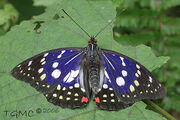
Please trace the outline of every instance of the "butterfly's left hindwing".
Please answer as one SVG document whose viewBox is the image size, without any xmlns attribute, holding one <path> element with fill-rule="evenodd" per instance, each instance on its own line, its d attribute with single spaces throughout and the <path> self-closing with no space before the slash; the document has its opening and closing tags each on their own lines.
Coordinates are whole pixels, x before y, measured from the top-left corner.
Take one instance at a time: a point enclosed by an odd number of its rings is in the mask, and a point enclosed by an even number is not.
<svg viewBox="0 0 180 120">
<path fill-rule="evenodd" d="M 103 87 L 104 86 L 105 86 L 109 89 L 113 89 L 116 95 L 122 102 L 127 104 L 144 99 L 156 99 L 161 98 L 166 96 L 166 90 L 164 86 L 143 66 L 134 60 L 126 56 L 113 51 L 107 50 L 102 50 L 101 58 L 104 66 L 104 75 L 106 79 L 104 79 Z"/>
<path fill-rule="evenodd" d="M 66 48 L 62 49 L 58 49 L 50 51 L 45 52 L 35 56 L 21 63 L 14 68 L 11 73 L 14 77 L 20 80 L 24 81 L 28 83 L 33 87 L 44 94 L 48 101 L 56 105 L 58 105 L 64 108 L 73 108 L 85 106 L 88 103 L 89 99 L 89 95 L 87 89 L 84 84 L 84 80 L 86 77 L 84 74 L 83 63 L 84 59 L 84 49 L 82 48 Z"/>
</svg>

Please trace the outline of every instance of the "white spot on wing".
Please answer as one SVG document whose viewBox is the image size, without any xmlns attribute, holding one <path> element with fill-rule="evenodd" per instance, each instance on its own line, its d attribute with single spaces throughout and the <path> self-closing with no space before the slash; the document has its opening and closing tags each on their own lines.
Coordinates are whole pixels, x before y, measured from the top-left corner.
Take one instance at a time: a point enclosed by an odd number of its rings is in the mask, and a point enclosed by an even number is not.
<svg viewBox="0 0 180 120">
<path fill-rule="evenodd" d="M 106 70 L 104 70 L 104 73 L 107 79 L 109 79 L 109 78 L 108 74 Z"/>
<path fill-rule="evenodd" d="M 123 70 L 122 69 L 122 74 L 125 78 L 127 75 L 127 71 Z"/>
<path fill-rule="evenodd" d="M 57 56 L 57 58 L 61 58 L 62 54 L 61 54 Z"/>
<path fill-rule="evenodd" d="M 59 84 L 57 87 L 57 90 L 60 90 L 61 88 L 61 86 Z"/>
<path fill-rule="evenodd" d="M 44 61 L 40 64 L 43 65 L 47 62 L 45 61 Z"/>
<path fill-rule="evenodd" d="M 121 77 L 117 77 L 116 80 L 117 85 L 120 86 L 124 86 L 125 84 L 125 82 L 123 78 Z"/>
<path fill-rule="evenodd" d="M 32 61 L 29 61 L 28 65 L 29 67 L 32 63 Z"/>
<path fill-rule="evenodd" d="M 42 58 L 40 62 L 41 62 L 41 63 L 45 61 L 45 58 Z"/>
<path fill-rule="evenodd" d="M 71 70 L 71 71 L 70 75 L 69 75 L 67 80 L 65 82 L 69 83 L 73 81 L 76 76 L 77 78 L 78 73 L 79 75 L 79 70 L 73 71 L 75 70 Z M 68 72 L 68 74 L 69 74 L 69 73 Z M 65 80 L 65 79 L 64 78 L 64 80 Z"/>
<path fill-rule="evenodd" d="M 149 80 L 152 84 L 152 78 L 153 77 L 149 76 Z"/>
<path fill-rule="evenodd" d="M 136 80 L 135 79 L 134 84 L 137 86 L 139 86 L 139 82 Z"/>
<path fill-rule="evenodd" d="M 56 79 L 60 77 L 61 73 L 62 72 L 58 69 L 56 69 L 52 72 L 51 76 L 52 74 L 52 78 L 53 77 Z"/>
<path fill-rule="evenodd" d="M 31 70 L 31 67 L 29 67 L 28 70 Z"/>
<path fill-rule="evenodd" d="M 41 75 L 40 79 L 43 80 L 46 78 L 46 74 L 45 73 Z"/>
<path fill-rule="evenodd" d="M 70 99 L 70 97 L 67 97 L 66 100 L 69 101 Z"/>
<path fill-rule="evenodd" d="M 79 88 L 79 83 L 77 83 L 75 84 L 74 85 L 75 88 Z"/>
<path fill-rule="evenodd" d="M 106 89 L 108 88 L 108 85 L 107 84 L 103 84 L 103 88 Z"/>
<path fill-rule="evenodd" d="M 71 73 L 70 71 L 64 78 L 63 81 L 67 81 L 67 80 L 69 77 Z"/>
<path fill-rule="evenodd" d="M 53 97 L 57 97 L 57 94 L 53 94 Z"/>
<path fill-rule="evenodd" d="M 112 89 L 114 88 L 109 88 L 110 91 L 114 90 Z"/>
<path fill-rule="evenodd" d="M 59 99 L 63 99 L 63 96 L 61 95 L 60 94 Z"/>
<path fill-rule="evenodd" d="M 104 93 L 103 98 L 107 98 L 107 95 L 105 94 Z"/>
<path fill-rule="evenodd" d="M 45 57 L 50 53 L 45 53 L 44 56 Z"/>
<path fill-rule="evenodd" d="M 65 91 L 66 89 L 66 87 L 63 87 L 62 90 Z"/>
<path fill-rule="evenodd" d="M 136 65 L 136 68 L 139 69 L 140 69 L 140 67 L 137 63 Z"/>
<path fill-rule="evenodd" d="M 61 58 L 63 54 L 65 51 L 66 50 L 62 50 L 61 52 L 57 57 L 57 58 Z"/>
<path fill-rule="evenodd" d="M 134 93 L 135 89 L 133 85 L 130 85 L 130 88 L 129 88 L 132 93 L 133 91 Z"/>
<path fill-rule="evenodd" d="M 75 93 L 74 96 L 77 96 L 75 97 L 79 96 L 78 93 Z"/>
<path fill-rule="evenodd" d="M 44 69 L 42 68 L 41 67 L 38 71 L 38 73 L 42 73 Z"/>
<path fill-rule="evenodd" d="M 66 51 L 64 50 L 62 50 L 61 53 L 62 54 Z"/>
<path fill-rule="evenodd" d="M 22 65 L 20 64 L 16 67 L 20 67 Z"/>
<path fill-rule="evenodd" d="M 110 96 L 113 97 L 114 95 L 114 93 L 111 93 Z"/>
<path fill-rule="evenodd" d="M 74 86 L 70 86 L 69 89 L 72 89 L 73 87 Z"/>
<path fill-rule="evenodd" d="M 135 73 L 135 76 L 138 77 L 139 77 L 139 74 Z"/>
<path fill-rule="evenodd" d="M 59 63 L 58 62 L 54 62 L 52 66 L 54 68 L 58 67 Z"/>
<path fill-rule="evenodd" d="M 141 74 L 141 73 L 138 69 L 137 72 L 140 76 Z"/>
<path fill-rule="evenodd" d="M 121 57 L 120 58 L 122 62 L 122 65 L 125 66 L 127 65 L 124 63 L 124 59 L 125 58 Z"/>
</svg>

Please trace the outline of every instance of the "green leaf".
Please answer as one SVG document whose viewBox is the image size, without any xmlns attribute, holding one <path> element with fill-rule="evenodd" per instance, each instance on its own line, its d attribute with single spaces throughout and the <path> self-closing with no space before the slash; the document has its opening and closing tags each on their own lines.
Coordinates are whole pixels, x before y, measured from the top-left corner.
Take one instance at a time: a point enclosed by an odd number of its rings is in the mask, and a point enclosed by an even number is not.
<svg viewBox="0 0 180 120">
<path fill-rule="evenodd" d="M 3 9 L 0 9 L 0 36 L 4 34 L 5 34 L 5 32 L 9 29 L 13 22 L 14 25 L 18 19 L 19 14 L 15 8 L 9 3 L 7 3 L 3 5 Z"/>
<path fill-rule="evenodd" d="M 48 6 L 53 4 L 57 2 L 59 0 L 33 0 L 33 5 L 36 6 Z"/>
<path fill-rule="evenodd" d="M 1 15 L 0 20 L 0 25 L 7 24 L 8 21 L 12 19 L 13 16 L 15 20 L 16 19 L 18 18 L 18 13 L 16 9 L 10 4 L 5 4 L 4 7 L 4 9 L 0 9 L 0 17 Z"/>
<path fill-rule="evenodd" d="M 162 116 L 150 110 L 145 109 L 146 105 L 142 102 L 136 102 L 133 106 L 123 110 L 119 111 L 107 111 L 101 110 L 97 108 L 94 102 L 90 102 L 88 106 L 84 108 L 71 110 L 72 109 L 63 109 L 48 102 L 44 96 L 29 85 L 21 81 L 17 80 L 10 75 L 10 72 L 13 67 L 24 60 L 46 50 L 50 50 L 55 48 L 70 47 L 83 47 L 87 46 L 87 41 L 89 38 L 84 34 L 82 30 L 75 25 L 59 8 L 64 8 L 90 35 L 94 35 L 102 28 L 115 16 L 115 9 L 110 1 L 89 1 L 81 0 L 77 1 L 69 0 L 62 0 L 47 7 L 46 12 L 43 14 L 35 17 L 31 20 L 22 22 L 21 24 L 16 26 L 9 32 L 4 36 L 0 38 L 0 43 L 1 47 L 0 52 L 0 99 L 0 119 L 8 119 L 17 118 L 21 120 L 24 119 L 59 119 L 79 119 L 77 120 L 86 119 L 92 120 L 96 119 L 101 120 L 101 119 L 122 120 L 126 119 L 131 120 L 136 120 L 134 119 L 143 120 L 166 120 Z M 110 26 L 98 36 L 98 45 L 102 48 L 114 50 L 124 54 L 135 59 L 152 71 L 167 62 L 168 57 L 156 57 L 152 52 L 149 47 L 142 45 L 135 47 L 127 46 L 123 46 L 114 41 L 112 37 L 112 30 Z M 17 114 L 17 116 L 11 116 L 10 113 L 16 110 L 23 112 L 32 110 L 31 114 L 32 116 L 31 118 Z M 6 110 L 8 111 L 6 115 Z"/>
</svg>

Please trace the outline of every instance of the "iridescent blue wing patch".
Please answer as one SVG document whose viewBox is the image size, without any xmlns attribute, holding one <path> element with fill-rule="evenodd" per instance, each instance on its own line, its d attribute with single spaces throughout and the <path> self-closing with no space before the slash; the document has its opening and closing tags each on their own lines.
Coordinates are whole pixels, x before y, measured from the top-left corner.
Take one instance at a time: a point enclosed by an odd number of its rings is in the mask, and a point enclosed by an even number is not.
<svg viewBox="0 0 180 120">
<path fill-rule="evenodd" d="M 157 99 L 166 96 L 166 90 L 164 86 L 143 66 L 134 60 L 126 56 L 113 51 L 107 50 L 102 50 L 101 58 L 104 66 L 104 75 L 103 88 L 110 89 L 108 90 L 113 90 L 118 99 L 124 103 L 128 104 L 137 101 L 144 99 Z"/>
<path fill-rule="evenodd" d="M 65 48 L 63 49 L 58 49 L 45 52 L 44 52 L 29 59 L 21 63 L 14 68 L 11 73 L 14 77 L 20 80 L 24 81 L 28 83 L 33 87 L 44 94 L 48 101 L 56 105 L 58 105 L 65 108 L 73 108 L 85 106 L 88 103 L 89 99 L 89 93 L 88 95 L 84 84 L 84 73 L 83 69 L 84 49 L 82 48 Z"/>
</svg>

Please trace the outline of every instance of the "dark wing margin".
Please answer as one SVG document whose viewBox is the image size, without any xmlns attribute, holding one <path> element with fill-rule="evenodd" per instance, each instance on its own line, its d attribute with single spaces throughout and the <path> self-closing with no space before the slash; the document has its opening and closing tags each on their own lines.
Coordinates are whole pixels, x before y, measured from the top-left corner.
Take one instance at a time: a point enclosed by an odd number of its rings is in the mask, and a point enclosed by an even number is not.
<svg viewBox="0 0 180 120">
<path fill-rule="evenodd" d="M 166 88 L 161 84 L 159 80 L 152 75 L 152 73 L 147 70 L 144 66 L 140 64 L 136 61 L 126 56 L 113 51 L 103 49 L 102 52 L 101 57 L 104 67 L 105 67 L 104 72 L 107 79 L 104 83 L 109 88 L 113 89 L 119 100 L 121 101 L 125 104 L 130 104 L 143 99 L 157 99 L 162 98 L 166 96 Z"/>
<path fill-rule="evenodd" d="M 89 100 L 89 92 L 87 88 L 85 86 L 85 82 L 83 82 L 87 79 L 84 73 L 85 73 L 84 64 L 85 59 L 84 54 L 84 48 L 60 48 L 62 49 L 57 49 L 44 52 L 37 55 L 31 58 L 30 58 L 19 64 L 11 71 L 12 76 L 19 80 L 24 81 L 28 83 L 38 91 L 43 93 L 49 102 L 62 107 L 63 108 L 73 108 L 82 107 L 88 104 Z"/>
</svg>

